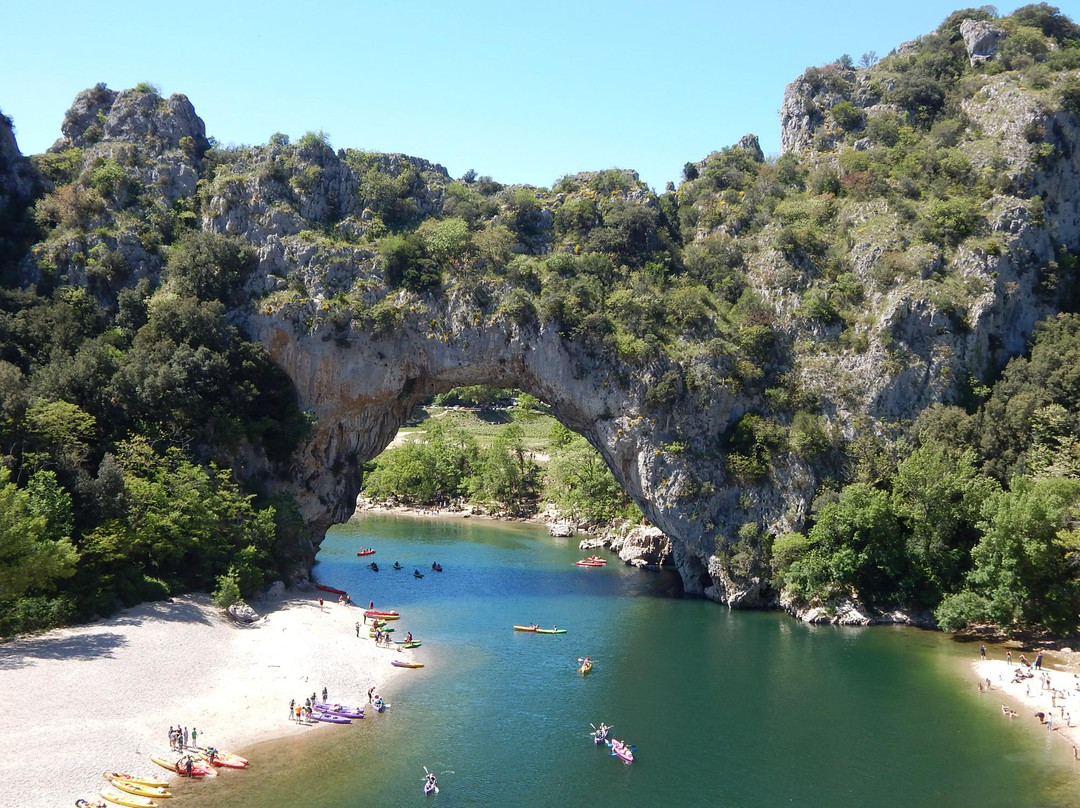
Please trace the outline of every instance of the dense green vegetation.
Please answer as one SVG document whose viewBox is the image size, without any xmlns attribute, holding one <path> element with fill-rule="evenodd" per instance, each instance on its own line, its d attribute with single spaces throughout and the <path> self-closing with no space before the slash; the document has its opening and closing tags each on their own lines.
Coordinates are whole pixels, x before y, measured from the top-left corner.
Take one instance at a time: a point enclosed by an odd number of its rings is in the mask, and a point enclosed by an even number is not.
<svg viewBox="0 0 1080 808">
<path fill-rule="evenodd" d="M 1080 316 L 1064 314 L 1040 324 L 1030 357 L 1014 359 L 977 411 L 941 405 L 925 410 L 913 427 L 913 440 L 871 447 L 856 459 L 855 481 L 818 497 L 811 529 L 778 537 L 773 544 L 774 583 L 805 603 L 854 596 L 882 609 L 899 605 L 934 609 L 939 622 L 946 630 L 981 624 L 1013 629 L 1044 627 L 1065 635 L 1076 631 L 1080 602 Z"/>
<path fill-rule="evenodd" d="M 414 429 L 403 430 L 402 444 L 384 452 L 366 467 L 364 494 L 374 499 L 420 506 L 444 505 L 464 500 L 501 515 L 525 516 L 534 514 L 544 501 L 550 501 L 570 518 L 599 528 L 619 519 L 640 520 L 640 511 L 630 502 L 597 452 L 584 439 L 563 427 L 531 396 L 521 393 L 512 409 L 475 411 L 436 410 Z M 452 391 L 440 400 L 459 400 L 462 396 L 492 400 L 512 391 L 471 388 Z"/>
<path fill-rule="evenodd" d="M 104 303 L 84 289 L 62 284 L 0 290 L 0 635 L 49 626 L 169 594 L 213 587 L 219 576 L 230 572 L 247 595 L 296 564 L 294 505 L 257 496 L 266 481 L 237 479 L 229 470 L 240 445 L 258 446 L 272 461 L 283 462 L 309 427 L 296 406 L 291 385 L 261 347 L 246 341 L 226 319 L 226 305 L 251 261 L 250 251 L 237 240 L 186 230 L 168 247 L 160 285 L 145 279 Z M 85 178 L 92 186 L 64 185 L 40 199 L 37 210 L 47 210 L 65 196 L 92 193 L 102 176 L 96 169 Z M 51 239 L 78 237 L 78 231 L 52 221 Z"/>
</svg>

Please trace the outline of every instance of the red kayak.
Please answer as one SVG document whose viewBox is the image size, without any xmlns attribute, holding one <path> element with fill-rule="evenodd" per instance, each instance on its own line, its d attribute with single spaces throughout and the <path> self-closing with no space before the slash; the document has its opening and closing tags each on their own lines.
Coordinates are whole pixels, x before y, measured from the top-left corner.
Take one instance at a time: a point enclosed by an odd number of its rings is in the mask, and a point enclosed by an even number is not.
<svg viewBox="0 0 1080 808">
<path fill-rule="evenodd" d="M 376 550 L 372 548 L 364 548 L 357 552 L 357 556 L 365 556 L 375 554 Z"/>
<path fill-rule="evenodd" d="M 365 610 L 364 615 L 367 617 L 399 618 L 400 616 L 399 612 L 394 611 Z"/>
<path fill-rule="evenodd" d="M 343 595 L 348 593 L 344 590 L 324 585 L 316 584 L 315 587 L 316 589 L 336 594 Z"/>
</svg>

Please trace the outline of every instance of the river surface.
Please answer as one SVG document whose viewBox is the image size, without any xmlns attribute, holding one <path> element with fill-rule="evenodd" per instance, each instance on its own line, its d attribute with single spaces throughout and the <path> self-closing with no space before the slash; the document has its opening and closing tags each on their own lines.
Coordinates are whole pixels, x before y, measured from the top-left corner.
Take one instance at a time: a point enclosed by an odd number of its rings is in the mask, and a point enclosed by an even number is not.
<svg viewBox="0 0 1080 808">
<path fill-rule="evenodd" d="M 348 590 L 356 600 L 402 612 L 395 634 L 411 631 L 424 645 L 411 653 L 426 667 L 407 672 L 382 694 L 392 707 L 347 726 L 330 726 L 248 750 L 253 768 L 185 789 L 177 803 L 218 808 L 322 808 L 619 806 L 860 808 L 1080 806 L 1080 788 L 1067 745 L 1031 720 L 1004 720 L 993 693 L 979 694 L 967 665 L 977 648 L 937 633 L 892 627 L 846 628 L 808 626 L 779 613 L 737 612 L 704 600 L 682 598 L 675 574 L 640 572 L 613 559 L 605 568 L 576 568 L 577 539 L 554 539 L 538 526 L 470 520 L 363 515 L 331 530 L 321 548 L 314 574 L 320 582 Z M 590 725 L 604 721 L 637 749 L 636 761 L 627 766 L 589 738 Z M 566 635 L 539 635 L 512 631 L 513 624 L 566 627 Z M 439 776 L 440 794 L 424 798 L 421 783 L 425 765 Z M 589 676 L 578 673 L 578 659 L 589 654 L 597 663 Z M 376 555 L 358 559 L 356 549 L 376 547 Z M 362 703 L 360 693 L 339 697 Z M 365 567 L 376 558 L 380 572 Z"/>
</svg>

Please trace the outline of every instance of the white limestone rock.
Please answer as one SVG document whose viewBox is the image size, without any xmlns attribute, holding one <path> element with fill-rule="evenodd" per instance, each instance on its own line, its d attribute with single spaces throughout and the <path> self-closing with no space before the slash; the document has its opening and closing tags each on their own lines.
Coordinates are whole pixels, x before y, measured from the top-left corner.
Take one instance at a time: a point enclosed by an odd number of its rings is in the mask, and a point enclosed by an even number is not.
<svg viewBox="0 0 1080 808">
<path fill-rule="evenodd" d="M 991 59 L 996 55 L 999 43 L 1006 35 L 1006 31 L 985 21 L 966 19 L 960 25 L 959 29 L 966 46 L 971 66 L 975 66 Z"/>
</svg>

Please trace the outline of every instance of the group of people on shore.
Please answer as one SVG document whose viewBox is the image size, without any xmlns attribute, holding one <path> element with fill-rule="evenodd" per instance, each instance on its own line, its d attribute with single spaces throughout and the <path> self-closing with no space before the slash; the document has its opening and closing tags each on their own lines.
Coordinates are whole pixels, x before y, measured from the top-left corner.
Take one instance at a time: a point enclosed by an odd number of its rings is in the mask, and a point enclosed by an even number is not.
<svg viewBox="0 0 1080 808">
<path fill-rule="evenodd" d="M 310 697 L 306 697 L 303 704 L 299 704 L 296 699 L 290 700 L 289 711 L 289 720 L 301 723 L 306 723 L 310 722 L 311 715 L 318 700 L 317 693 L 313 692 Z M 322 702 L 326 704 L 328 697 L 328 690 L 325 686 L 322 690 Z"/>
<path fill-rule="evenodd" d="M 170 726 L 168 735 L 169 739 L 170 748 L 177 751 L 182 751 L 189 746 L 189 738 L 192 746 L 197 748 L 197 738 L 198 732 L 197 728 L 192 728 L 190 735 L 187 727 L 182 727 L 178 725 L 174 727 Z"/>
<path fill-rule="evenodd" d="M 1033 714 L 1050 731 L 1055 731 L 1055 712 L 1058 720 L 1058 729 L 1062 726 L 1071 727 L 1071 713 L 1067 708 L 1067 698 L 1080 693 L 1080 677 L 1075 677 L 1073 693 L 1054 687 L 1054 681 L 1050 673 L 1043 669 L 1044 653 L 1039 650 L 1033 661 L 1029 661 L 1025 654 L 1021 653 L 1011 679 L 1012 684 L 1025 684 L 1025 697 L 1032 698 L 1031 687 L 1034 680 L 1038 681 L 1040 691 L 1048 691 L 1052 703 L 1049 708 L 1035 710 Z M 1018 717 L 1017 712 L 1003 702 L 1001 709 L 1002 715 L 1010 719 Z M 1008 666 L 1013 667 L 1012 650 L 1006 650 L 1005 659 Z M 984 661 L 987 657 L 985 646 L 980 646 L 980 656 Z M 990 690 L 990 678 L 985 678 L 985 690 Z M 980 692 L 984 689 L 983 681 L 979 681 Z M 1074 746 L 1074 758 L 1078 758 Z M 1004 681 L 1004 675 L 1000 679 Z"/>
</svg>

